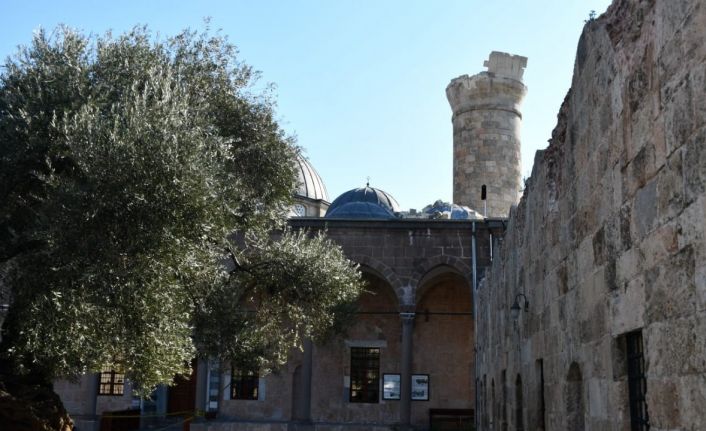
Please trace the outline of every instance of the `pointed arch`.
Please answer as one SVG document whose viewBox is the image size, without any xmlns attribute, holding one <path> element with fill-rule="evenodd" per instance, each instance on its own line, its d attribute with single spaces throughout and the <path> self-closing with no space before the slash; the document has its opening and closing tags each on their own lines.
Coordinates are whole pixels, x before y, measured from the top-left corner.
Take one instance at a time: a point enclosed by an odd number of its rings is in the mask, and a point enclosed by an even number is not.
<svg viewBox="0 0 706 431">
<path fill-rule="evenodd" d="M 565 400 L 565 410 L 567 423 L 566 427 L 567 431 L 585 431 L 585 410 L 583 398 L 583 379 L 580 367 L 577 362 L 571 362 L 567 375 L 564 398 Z"/>
<path fill-rule="evenodd" d="M 432 270 L 438 267 L 445 268 L 454 272 L 463 278 L 469 287 L 472 285 L 472 269 L 470 265 L 470 259 L 465 260 L 454 256 L 446 255 L 436 255 L 423 260 L 415 268 L 412 278 L 418 287 L 431 276 L 433 276 Z"/>
<path fill-rule="evenodd" d="M 523 392 L 522 379 L 520 374 L 518 373 L 515 383 L 515 429 L 518 431 L 524 431 L 524 409 Z"/>
<path fill-rule="evenodd" d="M 403 285 L 397 274 L 388 266 L 382 262 L 370 256 L 358 254 L 348 255 L 348 258 L 360 266 L 361 271 L 369 273 L 383 280 L 391 287 L 395 294 L 398 303 L 402 303 Z"/>
</svg>

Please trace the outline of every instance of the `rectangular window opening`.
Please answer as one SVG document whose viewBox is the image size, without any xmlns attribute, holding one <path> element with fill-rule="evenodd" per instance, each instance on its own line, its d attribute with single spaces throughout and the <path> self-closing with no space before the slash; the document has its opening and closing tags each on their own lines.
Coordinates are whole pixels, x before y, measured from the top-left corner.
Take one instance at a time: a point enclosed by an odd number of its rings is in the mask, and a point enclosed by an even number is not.
<svg viewBox="0 0 706 431">
<path fill-rule="evenodd" d="M 350 395 L 350 402 L 371 403 L 377 403 L 379 400 L 379 384 L 380 348 L 355 347 L 351 347 L 351 358 Z"/>
<path fill-rule="evenodd" d="M 124 392 L 125 374 L 121 371 L 108 368 L 103 368 L 99 375 L 99 395 L 122 396 Z"/>
<path fill-rule="evenodd" d="M 539 395 L 538 393 L 539 410 L 538 427 L 545 430 L 545 404 L 544 381 L 544 374 L 543 359 L 538 359 L 537 364 L 539 375 Z"/>
<path fill-rule="evenodd" d="M 631 431 L 648 431 L 650 428 L 646 400 L 646 379 L 642 332 L 637 331 L 626 334 L 626 347 L 628 382 L 631 425 Z"/>
<path fill-rule="evenodd" d="M 258 371 L 233 369 L 231 377 L 231 399 L 236 400 L 258 400 L 259 375 Z"/>
</svg>

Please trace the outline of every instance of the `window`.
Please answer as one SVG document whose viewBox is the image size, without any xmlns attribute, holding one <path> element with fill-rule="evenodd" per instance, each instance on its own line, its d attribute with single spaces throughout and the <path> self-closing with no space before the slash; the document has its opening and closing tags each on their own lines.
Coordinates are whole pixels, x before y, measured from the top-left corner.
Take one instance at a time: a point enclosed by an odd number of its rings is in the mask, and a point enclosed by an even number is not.
<svg viewBox="0 0 706 431">
<path fill-rule="evenodd" d="M 524 430 L 523 407 L 523 397 L 522 380 L 520 375 L 518 374 L 516 379 L 516 383 L 515 390 L 516 388 L 515 399 L 516 404 L 515 407 L 515 426 L 517 431 L 521 431 Z"/>
<path fill-rule="evenodd" d="M 350 402 L 371 403 L 377 403 L 379 399 L 379 374 L 380 352 L 380 348 L 351 347 L 351 357 L 350 398 Z"/>
<path fill-rule="evenodd" d="M 231 377 L 231 399 L 240 400 L 257 400 L 258 396 L 259 376 L 258 372 L 252 371 L 245 371 L 233 369 Z"/>
<path fill-rule="evenodd" d="M 487 387 L 487 375 L 483 375 L 483 378 L 481 382 L 481 407 L 480 405 L 481 413 L 481 419 L 484 429 L 487 429 L 489 424 L 488 416 L 487 401 L 488 396 L 487 395 L 488 388 Z"/>
<path fill-rule="evenodd" d="M 569 367 L 564 395 L 566 419 L 567 422 L 566 431 L 585 431 L 585 412 L 584 397 L 583 380 L 580 367 L 577 362 L 572 362 Z"/>
<path fill-rule="evenodd" d="M 539 375 L 539 383 L 537 400 L 539 413 L 537 427 L 541 429 L 545 429 L 545 403 L 544 384 L 544 380 L 543 359 L 538 359 L 536 362 L 537 371 Z"/>
<path fill-rule="evenodd" d="M 506 376 L 506 371 L 507 370 L 503 369 L 501 375 L 501 381 L 502 403 L 502 407 L 501 414 L 502 418 L 501 425 L 501 430 L 504 431 L 508 430 L 507 409 L 507 400 L 508 398 Z"/>
<path fill-rule="evenodd" d="M 636 331 L 626 335 L 627 353 L 627 366 L 628 378 L 629 398 L 631 422 L 631 431 L 649 431 L 649 418 L 646 401 L 646 382 L 643 344 L 641 331 Z"/>
<path fill-rule="evenodd" d="M 123 372 L 114 370 L 109 368 L 103 368 L 99 375 L 99 395 L 109 395 L 120 396 L 124 394 L 124 387 L 125 377 Z"/>
<path fill-rule="evenodd" d="M 493 424 L 495 423 L 496 409 L 497 408 L 496 401 L 495 387 L 494 378 L 491 381 L 491 397 L 490 412 L 489 416 L 490 420 L 490 429 L 494 429 Z"/>
</svg>

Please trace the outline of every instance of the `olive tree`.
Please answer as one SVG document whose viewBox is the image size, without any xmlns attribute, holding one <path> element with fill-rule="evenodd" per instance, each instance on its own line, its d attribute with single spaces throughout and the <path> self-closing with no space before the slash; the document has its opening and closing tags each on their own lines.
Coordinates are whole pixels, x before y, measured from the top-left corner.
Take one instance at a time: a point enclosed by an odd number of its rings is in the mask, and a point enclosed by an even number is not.
<svg viewBox="0 0 706 431">
<path fill-rule="evenodd" d="M 218 33 L 187 31 L 159 41 L 144 27 L 120 35 L 90 36 L 62 27 L 50 34 L 39 30 L 31 43 L 6 60 L 0 75 L 0 283 L 10 305 L 2 329 L 0 376 L 33 375 L 44 381 L 98 370 L 104 366 L 120 366 L 143 393 L 187 370 L 190 361 L 197 353 L 268 369 L 282 363 L 303 338 L 326 335 L 361 290 L 360 275 L 339 249 L 323 237 L 288 231 L 284 220 L 295 184 L 294 160 L 298 149 L 276 122 L 271 88 L 257 89 L 257 73 L 239 60 L 236 48 Z"/>
</svg>

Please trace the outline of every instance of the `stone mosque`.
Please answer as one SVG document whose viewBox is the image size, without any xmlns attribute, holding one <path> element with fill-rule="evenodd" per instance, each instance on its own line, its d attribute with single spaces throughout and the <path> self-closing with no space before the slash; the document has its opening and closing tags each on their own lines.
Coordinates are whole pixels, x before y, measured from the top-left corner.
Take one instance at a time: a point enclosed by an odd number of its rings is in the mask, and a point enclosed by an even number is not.
<svg viewBox="0 0 706 431">
<path fill-rule="evenodd" d="M 85 377 L 78 383 L 56 382 L 55 388 L 80 430 L 165 429 L 165 418 L 196 431 L 377 430 L 706 431 L 706 156 L 706 5 L 703 0 L 616 0 L 601 17 L 589 17 L 578 44 L 571 88 L 562 105 L 547 148 L 536 153 L 531 177 L 521 185 L 520 162 L 521 104 L 527 90 L 522 80 L 527 58 L 493 51 L 485 63 L 486 71 L 453 79 L 446 88 L 453 128 L 453 203 L 437 202 L 421 211 L 401 211 L 392 194 L 368 184 L 330 200 L 324 182 L 306 159 L 298 158 L 299 181 L 289 223 L 292 228 L 326 232 L 360 268 L 369 288 L 359 299 L 356 320 L 345 334 L 321 344 L 306 342 L 279 371 L 266 375 L 201 358 L 194 360 L 192 376 L 158 389 L 150 401 L 135 399 L 123 375 L 112 370 Z M 110 424 L 116 414 L 134 418 L 133 428 Z M 204 414 L 186 421 L 195 410 Z"/>
<path fill-rule="evenodd" d="M 191 423 L 191 429 L 216 430 L 246 429 L 283 430 L 294 428 L 325 430 L 346 429 L 387 429 L 391 426 L 429 427 L 430 421 L 471 426 L 475 412 L 473 290 L 492 261 L 493 251 L 504 234 L 508 210 L 520 197 L 520 105 L 526 90 L 521 78 L 528 59 L 494 51 L 486 62 L 487 72 L 453 79 L 446 91 L 453 112 L 454 204 L 438 202 L 419 212 L 402 212 L 391 193 L 369 186 L 352 189 L 331 201 L 322 178 L 304 156 L 296 160 L 299 179 L 289 223 L 294 229 L 326 230 L 327 236 L 340 245 L 349 259 L 358 264 L 369 286 L 360 299 L 356 321 L 345 335 L 321 345 L 306 344 L 303 352 L 294 352 L 289 362 L 275 373 L 260 376 L 257 370 L 232 370 L 229 365 L 198 359 L 190 380 L 180 380 L 176 386 L 158 389 L 152 402 L 133 400 L 128 387 L 114 391 L 117 377 L 108 370 L 98 376 L 85 376 L 80 385 L 58 382 L 55 387 L 72 417 L 86 429 L 102 412 L 139 409 L 143 416 L 165 415 L 193 409 L 205 411 L 212 420 Z M 118 375 L 119 385 L 127 385 Z"/>
</svg>

